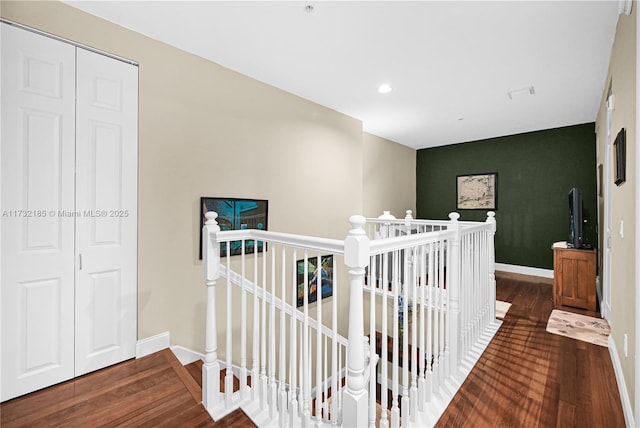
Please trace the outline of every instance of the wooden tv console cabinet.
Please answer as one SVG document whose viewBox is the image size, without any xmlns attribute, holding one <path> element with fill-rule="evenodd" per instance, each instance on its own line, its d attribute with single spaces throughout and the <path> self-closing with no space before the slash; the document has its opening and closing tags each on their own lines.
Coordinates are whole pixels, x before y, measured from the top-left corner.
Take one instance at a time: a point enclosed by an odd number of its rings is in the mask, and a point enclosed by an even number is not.
<svg viewBox="0 0 640 428">
<path fill-rule="evenodd" d="M 596 312 L 596 250 L 592 249 L 554 248 L 554 306 L 568 306 L 580 308 Z"/>
</svg>

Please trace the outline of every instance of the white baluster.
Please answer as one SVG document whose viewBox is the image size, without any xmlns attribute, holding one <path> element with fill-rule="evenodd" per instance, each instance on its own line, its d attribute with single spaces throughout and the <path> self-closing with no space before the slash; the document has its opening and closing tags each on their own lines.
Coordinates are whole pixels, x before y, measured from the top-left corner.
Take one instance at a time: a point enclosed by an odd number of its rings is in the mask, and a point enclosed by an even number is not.
<svg viewBox="0 0 640 428">
<path fill-rule="evenodd" d="M 495 212 L 491 211 L 487 213 L 487 218 L 486 223 L 491 225 L 488 232 L 488 239 L 486 251 L 488 259 L 489 291 L 490 290 L 489 300 L 490 304 L 490 322 L 495 324 L 495 312 L 496 290 L 495 265 L 495 244 L 494 242 L 496 230 Z"/>
<path fill-rule="evenodd" d="M 388 330 L 388 301 L 389 271 L 388 262 L 389 253 L 381 254 L 382 260 L 382 275 L 380 281 L 380 285 L 382 288 L 382 323 L 381 321 L 382 329 L 380 341 L 381 357 L 381 413 L 380 428 L 387 428 L 389 424 L 388 417 Z"/>
<path fill-rule="evenodd" d="M 449 368 L 447 358 L 449 351 L 446 347 L 447 343 L 447 339 L 445 334 L 445 330 L 449 324 L 448 319 L 449 309 L 450 307 L 448 298 L 449 294 L 448 286 L 449 282 L 446 279 L 445 267 L 447 267 L 447 272 L 449 272 L 448 267 L 448 259 L 446 263 L 445 260 L 449 251 L 445 251 L 441 248 L 439 255 L 440 259 L 439 264 L 439 278 L 440 286 L 439 299 L 440 307 L 438 315 L 439 319 L 438 321 L 439 331 L 438 358 L 440 362 L 440 366 L 438 372 L 438 384 L 440 389 L 444 384 L 444 380 Z"/>
<path fill-rule="evenodd" d="M 459 274 L 460 281 L 459 283 L 461 288 L 460 293 L 460 322 L 459 329 L 460 341 L 459 339 L 460 347 L 459 351 L 462 356 L 466 352 L 467 346 L 467 340 L 470 323 L 472 307 L 471 306 L 471 300 L 469 293 L 468 284 L 472 278 L 469 272 L 468 243 L 468 235 L 463 235 L 460 240 L 460 267 Z"/>
<path fill-rule="evenodd" d="M 202 244 L 203 256 L 203 267 L 207 290 L 205 352 L 205 357 L 202 372 L 202 391 L 204 407 L 209 411 L 219 404 L 220 388 L 220 366 L 217 354 L 217 333 L 216 306 L 216 284 L 220 274 L 220 267 L 219 244 L 212 235 L 221 230 L 216 221 L 217 213 L 210 211 L 205 214 L 206 222 L 203 228 L 203 240 Z"/>
<path fill-rule="evenodd" d="M 276 416 L 277 404 L 277 397 L 276 360 L 276 341 L 275 318 L 276 282 L 276 250 L 272 247 L 271 254 L 271 302 L 269 318 L 269 402 L 269 416 L 270 420 L 274 420 Z"/>
<path fill-rule="evenodd" d="M 441 241 L 436 243 L 436 257 L 434 257 L 436 263 L 434 267 L 434 291 L 433 326 L 433 391 L 439 391 L 440 385 L 441 360 L 442 356 L 440 351 L 440 319 L 443 309 L 442 304 L 444 288 L 443 285 L 443 277 L 442 256 L 444 252 Z"/>
<path fill-rule="evenodd" d="M 426 372 L 425 381 L 426 385 L 425 400 L 427 402 L 431 402 L 433 389 L 433 364 L 434 360 L 433 333 L 433 322 L 434 296 L 435 278 L 436 272 L 435 267 L 436 259 L 435 255 L 436 251 L 436 243 L 430 243 L 428 253 L 428 275 L 427 279 L 428 293 L 427 300 L 426 330 L 427 334 L 426 343 Z"/>
<path fill-rule="evenodd" d="M 418 303 L 417 292 L 418 294 L 417 285 L 418 278 L 417 271 L 417 262 L 418 248 L 414 246 L 410 251 L 412 255 L 411 260 L 411 270 L 410 279 L 411 297 L 407 304 L 407 313 L 411 306 L 411 322 L 410 326 L 411 340 L 412 345 L 411 350 L 411 387 L 409 396 L 411 401 L 410 413 L 412 422 L 415 423 L 418 403 L 418 389 L 417 385 L 418 367 L 418 356 L 417 352 L 418 342 L 418 338 L 417 333 L 418 327 L 416 318 L 418 310 L 417 303 Z"/>
<path fill-rule="evenodd" d="M 266 370 L 267 360 L 267 310 L 266 306 L 267 296 L 267 279 L 266 275 L 267 271 L 266 264 L 267 257 L 265 253 L 262 258 L 262 290 L 261 313 L 261 330 L 260 334 L 261 338 L 260 377 L 260 406 L 262 410 L 266 410 L 268 403 L 268 379 Z M 274 300 L 272 295 L 272 301 L 271 306 L 274 306 Z M 266 244 L 264 248 L 266 249 Z"/>
<path fill-rule="evenodd" d="M 286 292 L 286 251 L 284 247 L 282 247 L 281 262 L 281 292 L 282 306 L 280 312 L 280 344 L 279 395 L 279 422 L 281 427 L 286 426 L 287 420 L 287 404 L 288 404 L 286 388 L 286 325 L 285 314 Z M 295 301 L 291 303 L 295 306 Z"/>
<path fill-rule="evenodd" d="M 402 292 L 402 335 L 402 351 L 403 355 L 402 364 L 402 395 L 401 416 L 405 423 L 410 420 L 409 375 L 409 324 L 408 309 L 410 281 L 410 267 L 409 269 L 410 258 L 409 249 L 404 249 L 402 252 L 403 271 L 401 288 Z M 407 228 L 407 234 L 410 234 L 410 225 Z"/>
<path fill-rule="evenodd" d="M 252 385 L 251 392 L 252 400 L 255 401 L 260 400 L 259 392 L 260 390 L 259 362 L 260 342 L 259 343 L 260 335 L 260 319 L 258 295 L 258 256 L 258 242 L 254 239 L 253 244 L 254 275 L 253 284 L 253 325 L 252 330 L 253 334 L 252 351 L 252 368 L 251 375 Z M 263 294 L 263 301 L 264 299 L 264 292 Z"/>
<path fill-rule="evenodd" d="M 338 336 L 338 324 L 337 320 L 338 310 L 338 298 L 337 294 L 338 288 L 337 278 L 338 278 L 337 272 L 338 266 L 334 259 L 334 265 L 332 281 L 334 291 L 332 299 L 332 316 L 331 361 L 332 373 L 331 396 L 331 402 L 329 412 L 332 425 L 337 426 L 338 420 L 339 405 L 341 394 L 338 389 L 342 384 L 341 380 L 337 379 L 341 376 L 341 369 L 339 359 L 337 338 Z"/>
<path fill-rule="evenodd" d="M 374 358 L 373 356 L 376 350 L 376 315 L 375 306 L 376 300 L 375 285 L 378 275 L 376 270 L 377 266 L 376 257 L 371 257 L 372 262 L 369 265 L 369 281 L 370 289 L 369 287 L 370 312 L 369 323 L 370 327 L 369 332 L 369 414 L 369 427 L 375 428 L 376 416 L 376 366 L 372 362 Z"/>
<path fill-rule="evenodd" d="M 399 254 L 397 250 L 392 253 L 392 281 L 393 303 L 392 328 L 393 341 L 392 350 L 392 397 L 391 420 L 391 427 L 395 428 L 400 426 L 400 414 L 398 398 L 399 380 L 399 357 L 398 346 L 399 338 L 399 307 L 398 302 L 400 283 L 399 276 Z"/>
<path fill-rule="evenodd" d="M 419 295 L 420 307 L 420 323 L 419 330 L 420 334 L 419 353 L 418 361 L 420 362 L 420 369 L 418 384 L 418 389 L 419 393 L 418 400 L 418 410 L 422 412 L 425 410 L 426 393 L 426 382 L 425 378 L 427 367 L 426 369 L 425 363 L 427 359 L 425 352 L 425 306 L 431 303 L 426 301 L 427 277 L 426 270 L 427 266 L 426 262 L 427 258 L 427 245 L 421 245 L 419 255 L 420 267 L 420 290 Z"/>
<path fill-rule="evenodd" d="M 449 229 L 455 231 L 454 238 L 451 240 L 450 253 L 448 260 L 447 272 L 449 279 L 447 286 L 448 306 L 447 304 L 449 341 L 448 348 L 450 365 L 448 368 L 448 374 L 457 375 L 460 363 L 459 353 L 460 347 L 460 321 L 459 302 L 460 280 L 460 225 L 458 221 L 460 215 L 454 212 L 449 214 L 450 222 Z"/>
<path fill-rule="evenodd" d="M 233 302 L 232 297 L 233 293 L 231 280 L 230 269 L 230 251 L 231 253 L 229 242 L 226 242 L 226 264 L 228 273 L 227 276 L 227 283 L 226 292 L 227 296 L 226 345 L 226 355 L 225 382 L 225 405 L 227 409 L 231 408 L 233 395 L 233 373 L 232 369 L 233 341 L 232 314 Z"/>
<path fill-rule="evenodd" d="M 323 317 L 322 298 L 322 272 L 323 268 L 322 263 L 322 256 L 319 252 L 317 255 L 317 286 L 316 290 L 317 296 L 317 313 L 318 327 L 316 331 L 316 362 L 315 366 L 316 376 L 316 385 L 315 410 L 316 420 L 322 420 L 322 406 L 323 402 L 322 397 L 322 367 L 322 338 L 321 329 Z"/>
<path fill-rule="evenodd" d="M 480 237 L 478 232 L 473 234 L 473 237 L 474 266 L 474 281 L 473 281 L 475 304 L 474 331 L 473 340 L 470 345 L 471 347 L 479 337 L 481 319 L 480 319 L 482 308 L 480 281 L 480 266 L 479 255 L 480 243 L 479 239 Z"/>
<path fill-rule="evenodd" d="M 304 271 L 305 279 L 304 296 L 303 313 L 303 338 L 302 361 L 302 368 L 301 391 L 303 396 L 302 405 L 302 423 L 303 427 L 309 426 L 310 418 L 310 396 L 311 392 L 310 383 L 310 351 L 309 328 L 309 280 L 309 275 L 308 254 L 306 250 L 305 253 L 304 261 L 305 267 Z"/>
<path fill-rule="evenodd" d="M 389 425 L 388 415 L 389 411 L 389 396 L 388 361 L 389 357 L 388 338 L 388 324 L 389 320 L 388 309 L 389 301 L 388 297 L 389 285 L 389 253 L 381 254 L 382 260 L 382 275 L 380 278 L 380 285 L 382 288 L 382 331 L 380 335 L 380 359 L 381 363 L 380 370 L 380 405 L 381 409 L 380 420 L 380 428 L 387 428 Z"/>
<path fill-rule="evenodd" d="M 240 352 L 240 381 L 239 379 L 240 387 L 240 395 L 242 400 L 247 399 L 247 320 L 247 298 L 245 284 L 246 286 L 245 253 L 245 242 L 243 239 L 241 242 L 241 323 Z"/>
<path fill-rule="evenodd" d="M 350 281 L 349 321 L 348 340 L 347 388 L 343 393 L 343 425 L 351 427 L 366 426 L 368 417 L 367 412 L 368 403 L 367 394 L 364 383 L 364 350 L 362 344 L 362 339 L 364 335 L 363 308 L 363 290 L 365 270 L 369 261 L 370 242 L 364 230 L 365 218 L 361 216 L 352 216 L 349 220 L 352 227 L 344 243 L 344 256 L 345 264 L 349 267 Z"/>
<path fill-rule="evenodd" d="M 290 345 L 289 374 L 290 378 L 289 393 L 289 426 L 292 427 L 298 424 L 298 407 L 297 366 L 297 358 L 299 350 L 297 343 L 297 335 L 298 333 L 296 315 L 295 317 L 297 302 L 297 287 L 292 285 L 291 289 L 292 311 L 290 322 Z M 297 280 L 297 250 L 294 249 L 292 256 L 292 279 L 291 283 L 295 285 Z M 305 266 L 305 279 L 307 270 L 306 266 L 307 262 L 307 254 L 305 250 L 304 258 Z M 300 382 L 303 383 L 303 378 L 300 376 Z"/>
<path fill-rule="evenodd" d="M 323 347 L 324 345 L 323 352 L 323 381 L 322 383 L 323 387 L 323 391 L 322 416 L 323 421 L 329 421 L 328 414 L 329 409 L 328 406 L 329 401 L 328 390 L 328 378 L 329 374 L 328 367 L 328 336 L 324 334 Z"/>
</svg>

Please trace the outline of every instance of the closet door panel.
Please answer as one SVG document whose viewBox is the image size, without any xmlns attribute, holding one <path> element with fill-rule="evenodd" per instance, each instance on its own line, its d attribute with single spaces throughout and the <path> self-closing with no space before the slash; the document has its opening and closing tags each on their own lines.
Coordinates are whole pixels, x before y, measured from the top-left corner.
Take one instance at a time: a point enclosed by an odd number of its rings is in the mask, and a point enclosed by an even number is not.
<svg viewBox="0 0 640 428">
<path fill-rule="evenodd" d="M 76 376 L 134 357 L 137 332 L 137 67 L 78 48 L 77 63 L 77 160 L 76 197 L 78 209 L 85 214 L 76 219 L 76 247 L 83 264 L 76 271 Z"/>
<path fill-rule="evenodd" d="M 2 346 L 2 401 L 69 379 L 74 374 L 74 209 L 75 115 L 75 47 L 2 23 L 2 41 L 2 117 L 1 146 L 0 155 L 2 216 L 0 233 L 2 237 L 1 266 Z"/>
</svg>

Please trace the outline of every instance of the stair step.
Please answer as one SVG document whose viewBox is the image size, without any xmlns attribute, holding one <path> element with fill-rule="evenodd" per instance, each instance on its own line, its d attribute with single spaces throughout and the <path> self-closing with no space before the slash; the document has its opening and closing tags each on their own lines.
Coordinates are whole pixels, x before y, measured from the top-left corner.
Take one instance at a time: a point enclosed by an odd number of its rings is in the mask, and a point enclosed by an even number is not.
<svg viewBox="0 0 640 428">
<path fill-rule="evenodd" d="M 184 366 L 185 369 L 195 381 L 199 386 L 201 392 L 202 384 L 202 372 L 203 360 L 198 360 Z M 220 392 L 225 392 L 225 384 L 224 379 L 226 375 L 226 369 L 220 369 Z M 233 392 L 239 391 L 239 380 L 234 374 L 233 379 Z M 250 387 L 251 385 L 251 376 L 247 376 L 247 382 Z"/>
<path fill-rule="evenodd" d="M 201 382 L 199 385 L 190 374 L 190 373 L 180 362 L 172 351 L 168 349 L 162 351 L 162 353 L 174 370 L 193 398 L 199 404 L 202 400 L 202 391 Z"/>
</svg>

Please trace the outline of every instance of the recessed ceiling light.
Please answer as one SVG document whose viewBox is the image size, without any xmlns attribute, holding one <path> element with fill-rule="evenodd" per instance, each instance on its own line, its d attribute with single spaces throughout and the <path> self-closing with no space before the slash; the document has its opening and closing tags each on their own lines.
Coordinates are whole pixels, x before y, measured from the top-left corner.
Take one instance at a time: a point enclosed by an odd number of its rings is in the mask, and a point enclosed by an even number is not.
<svg viewBox="0 0 640 428">
<path fill-rule="evenodd" d="M 381 84 L 378 88 L 378 92 L 382 94 L 387 94 L 387 93 L 391 92 L 392 89 L 390 85 L 388 84 Z"/>
</svg>

